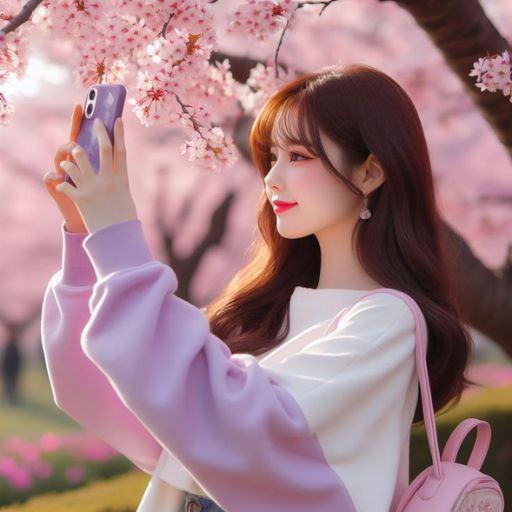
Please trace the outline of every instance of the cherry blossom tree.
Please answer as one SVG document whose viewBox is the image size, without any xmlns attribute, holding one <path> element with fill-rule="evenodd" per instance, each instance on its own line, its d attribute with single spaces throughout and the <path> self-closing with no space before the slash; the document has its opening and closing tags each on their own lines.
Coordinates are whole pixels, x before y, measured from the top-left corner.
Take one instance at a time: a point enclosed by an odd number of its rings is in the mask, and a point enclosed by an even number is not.
<svg viewBox="0 0 512 512">
<path fill-rule="evenodd" d="M 218 170 L 235 162 L 235 149 L 232 138 L 225 134 L 220 124 L 223 119 L 213 119 L 220 112 L 229 115 L 239 111 L 240 104 L 246 112 L 254 112 L 272 89 L 288 78 L 284 75 L 270 80 L 269 69 L 256 68 L 247 84 L 236 84 L 229 69 L 229 61 L 210 63 L 209 58 L 217 40 L 212 2 L 203 0 L 159 1 L 116 0 L 111 2 L 58 0 L 54 1 L 34 0 L 27 2 L 18 13 L 19 1 L 8 0 L 0 13 L 1 18 L 10 22 L 0 33 L 0 84 L 12 71 L 23 72 L 29 41 L 29 30 L 40 30 L 47 34 L 74 41 L 77 52 L 76 78 L 83 87 L 98 83 L 122 82 L 127 84 L 130 92 L 128 102 L 143 125 L 180 125 L 190 137 L 183 144 L 180 150 L 199 166 L 212 170 Z M 264 39 L 280 27 L 282 20 L 291 21 L 298 6 L 294 0 L 284 0 L 281 8 L 266 9 L 273 2 L 256 2 L 252 0 L 233 12 L 232 25 L 239 31 L 245 30 L 257 39 Z M 4 124 L 15 109 L 3 95 L 0 99 L 0 121 Z M 251 82 L 261 84 L 259 94 L 250 92 Z M 252 12 L 260 13 L 255 17 Z"/>
<path fill-rule="evenodd" d="M 314 37 L 319 40 L 318 30 L 328 30 L 333 37 L 342 16 L 357 11 L 369 26 L 379 7 L 384 11 L 392 4 L 411 15 L 418 27 L 423 29 L 443 57 L 444 63 L 427 52 L 428 45 L 422 42 L 424 61 L 415 55 L 403 63 L 393 63 L 402 84 L 409 90 L 421 91 L 418 102 L 436 107 L 426 110 L 436 114 L 448 111 L 466 120 L 471 107 L 443 66 L 449 66 L 509 154 L 512 147 L 512 117 L 509 110 L 510 80 L 509 45 L 485 13 L 477 0 L 434 0 L 427 2 L 408 0 L 377 0 L 354 3 L 344 13 L 341 7 L 349 1 L 245 0 L 227 5 L 217 1 L 195 0 L 113 0 L 108 2 L 89 0 L 28 1 L 0 0 L 0 19 L 5 21 L 2 39 L 0 31 L 0 123 L 6 127 L 15 114 L 15 99 L 1 95 L 2 85 L 12 73 L 23 74 L 32 34 L 36 31 L 46 37 L 71 43 L 74 51 L 72 66 L 77 83 L 84 87 L 97 83 L 122 82 L 128 89 L 128 104 L 142 127 L 180 128 L 186 137 L 179 147 L 182 157 L 199 169 L 218 171 L 240 164 L 239 157 L 248 162 L 246 130 L 254 116 L 274 89 L 303 71 L 279 61 L 283 50 L 300 52 L 301 67 L 307 69 L 326 56 L 336 59 L 333 47 L 356 43 L 368 52 L 391 51 L 394 44 L 408 44 L 397 25 L 393 37 L 380 35 L 381 26 L 360 29 L 353 23 L 350 31 L 338 30 L 338 38 L 307 55 L 294 37 L 312 16 L 318 20 Z M 492 268 L 474 253 L 468 242 L 450 224 L 446 223 L 453 254 L 457 254 L 460 263 L 453 277 L 460 292 L 458 304 L 463 320 L 489 336 L 512 355 L 508 319 L 512 309 L 510 245 L 498 267 Z M 445 210 L 455 225 L 471 221 L 450 209 L 451 202 L 458 193 L 449 175 L 435 170 L 445 199 Z M 240 56 L 249 48 L 271 42 L 275 47 L 259 58 Z M 218 210 L 224 227 L 232 197 L 226 194 Z M 220 44 L 231 35 L 239 39 L 230 50 L 220 49 Z M 199 244 L 200 251 L 191 254 L 196 266 L 209 245 Z M 219 241 L 218 225 L 216 236 L 205 235 L 213 244 Z M 509 241 L 512 231 L 502 228 L 501 235 Z M 167 233 L 163 243 L 168 250 L 172 247 Z M 505 214 L 495 208 L 492 214 L 502 219 Z M 180 266 L 190 272 L 191 266 L 184 260 Z M 503 96 L 482 93 L 503 90 Z M 433 144 L 441 144 L 441 140 L 432 135 Z M 453 152 L 453 145 L 446 144 L 446 152 Z M 181 289 L 182 296 L 187 297 L 188 289 Z M 230 135 L 226 130 L 227 126 L 234 128 Z M 494 189 L 490 195 L 498 197 Z"/>
</svg>

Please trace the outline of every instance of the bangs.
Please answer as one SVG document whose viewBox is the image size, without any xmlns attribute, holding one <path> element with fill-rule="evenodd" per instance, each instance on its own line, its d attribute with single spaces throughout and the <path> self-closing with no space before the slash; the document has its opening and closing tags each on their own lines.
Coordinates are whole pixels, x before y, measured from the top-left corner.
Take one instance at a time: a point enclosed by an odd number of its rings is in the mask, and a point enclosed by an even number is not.
<svg viewBox="0 0 512 512">
<path fill-rule="evenodd" d="M 319 142 L 318 128 L 312 120 L 314 116 L 310 116 L 304 100 L 304 96 L 298 94 L 287 98 L 278 106 L 274 115 L 270 118 L 265 130 L 267 133 L 267 147 L 274 146 L 282 148 L 287 145 L 300 145 L 306 148 L 313 154 L 317 156 L 319 155 L 317 143 L 315 145 L 315 139 Z M 298 121 L 303 119 L 303 123 Z"/>
</svg>

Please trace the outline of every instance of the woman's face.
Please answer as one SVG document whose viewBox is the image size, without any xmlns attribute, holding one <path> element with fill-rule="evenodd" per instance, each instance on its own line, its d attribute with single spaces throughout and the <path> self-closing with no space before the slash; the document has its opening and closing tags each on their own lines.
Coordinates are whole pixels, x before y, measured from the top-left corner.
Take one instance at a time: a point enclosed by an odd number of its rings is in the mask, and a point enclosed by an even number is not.
<svg viewBox="0 0 512 512">
<path fill-rule="evenodd" d="M 268 199 L 275 211 L 272 201 L 277 200 L 298 203 L 293 207 L 276 214 L 277 231 L 285 238 L 294 239 L 316 234 L 317 238 L 324 232 L 352 229 L 362 208 L 362 200 L 325 168 L 320 158 L 313 155 L 304 146 L 287 144 L 282 141 L 276 140 L 281 147 L 271 146 L 271 155 L 272 167 L 264 179 Z M 320 137 L 329 160 L 338 170 L 342 169 L 342 153 L 336 143 L 320 131 Z"/>
</svg>

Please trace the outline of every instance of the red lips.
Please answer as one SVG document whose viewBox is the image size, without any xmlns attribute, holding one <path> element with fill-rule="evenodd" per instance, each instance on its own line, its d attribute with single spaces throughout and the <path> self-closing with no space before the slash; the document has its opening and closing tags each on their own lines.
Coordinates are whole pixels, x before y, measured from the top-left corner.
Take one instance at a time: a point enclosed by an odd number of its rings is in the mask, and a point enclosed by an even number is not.
<svg viewBox="0 0 512 512">
<path fill-rule="evenodd" d="M 290 203 L 282 201 L 273 201 L 274 207 L 274 211 L 277 213 L 285 211 L 291 208 L 296 205 L 298 204 L 296 203 Z"/>
<path fill-rule="evenodd" d="M 272 203 L 276 206 L 289 206 L 297 204 L 297 203 L 281 201 L 277 200 Z"/>
</svg>

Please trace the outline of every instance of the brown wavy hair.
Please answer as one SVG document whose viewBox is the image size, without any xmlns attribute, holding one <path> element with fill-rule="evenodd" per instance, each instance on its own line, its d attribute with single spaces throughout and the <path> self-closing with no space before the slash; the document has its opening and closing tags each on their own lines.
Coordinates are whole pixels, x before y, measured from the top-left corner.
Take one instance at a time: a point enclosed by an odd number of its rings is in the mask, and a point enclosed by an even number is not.
<svg viewBox="0 0 512 512">
<path fill-rule="evenodd" d="M 278 89 L 266 102 L 251 126 L 249 144 L 252 159 L 263 180 L 272 166 L 269 154 L 272 130 L 277 115 L 294 111 L 301 121 L 294 134 L 284 115 L 279 115 L 276 126 L 285 140 L 303 145 L 323 162 L 325 168 L 355 193 L 363 197 L 363 192 L 350 181 L 350 173 L 335 168 L 326 155 L 319 136 L 319 129 L 339 144 L 344 156 L 344 169 L 362 164 L 372 152 L 387 176 L 382 185 L 368 195 L 368 206 L 372 213 L 371 219 L 357 222 L 351 242 L 366 273 L 385 287 L 401 290 L 415 300 L 425 317 L 428 333 L 427 364 L 435 412 L 454 400 L 448 410 L 459 402 L 464 389 L 473 382 L 465 378 L 464 371 L 469 361 L 473 341 L 469 331 L 461 321 L 454 300 L 455 293 L 443 226 L 436 202 L 432 171 L 426 140 L 416 108 L 406 92 L 388 75 L 370 66 L 355 64 L 346 67 L 332 66 L 301 75 Z M 256 235 L 249 249 L 250 260 L 205 308 L 212 333 L 225 341 L 233 353 L 262 354 L 283 342 L 289 331 L 289 300 L 296 286 L 317 288 L 320 270 L 320 247 L 314 234 L 296 239 L 285 239 L 276 230 L 276 217 L 264 189 L 258 204 Z M 423 422 L 420 394 L 413 422 Z"/>
</svg>

